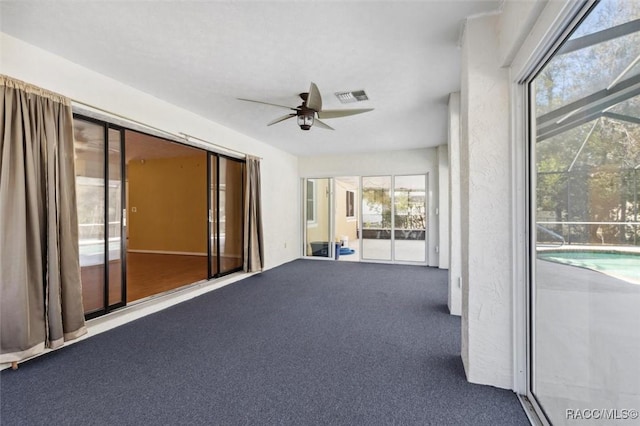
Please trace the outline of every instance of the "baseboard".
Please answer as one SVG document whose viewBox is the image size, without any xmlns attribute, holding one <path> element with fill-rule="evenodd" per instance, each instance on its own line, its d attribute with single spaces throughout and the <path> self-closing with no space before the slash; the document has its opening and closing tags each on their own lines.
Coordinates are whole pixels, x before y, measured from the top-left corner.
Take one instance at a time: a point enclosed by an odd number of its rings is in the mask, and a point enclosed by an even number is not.
<svg viewBox="0 0 640 426">
<path fill-rule="evenodd" d="M 207 253 L 195 252 L 191 252 L 169 251 L 147 250 L 140 250 L 130 249 L 126 251 L 129 253 L 135 253 L 154 254 L 177 255 L 200 256 L 205 256 L 205 258 L 208 254 Z"/>
</svg>

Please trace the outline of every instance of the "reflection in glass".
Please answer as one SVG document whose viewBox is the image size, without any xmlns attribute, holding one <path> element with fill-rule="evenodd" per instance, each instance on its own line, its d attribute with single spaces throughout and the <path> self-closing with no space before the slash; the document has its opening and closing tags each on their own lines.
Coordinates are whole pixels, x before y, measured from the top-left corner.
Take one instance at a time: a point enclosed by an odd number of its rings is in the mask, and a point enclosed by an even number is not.
<svg viewBox="0 0 640 426">
<path fill-rule="evenodd" d="M 105 148 L 104 131 L 103 126 L 79 119 L 74 119 L 74 129 L 76 164 L 76 191 L 79 232 L 79 245 L 83 300 L 85 313 L 95 312 L 104 308 L 105 222 L 104 155 Z"/>
<path fill-rule="evenodd" d="M 617 410 L 640 407 L 640 273 L 640 97 L 628 92 L 601 92 L 619 76 L 624 84 L 638 77 L 637 68 L 630 66 L 640 53 L 640 32 L 606 40 L 600 40 L 573 52 L 556 54 L 534 81 L 537 138 L 532 147 L 535 164 L 534 189 L 536 258 L 534 262 L 532 329 L 532 392 L 553 425 L 573 424 L 566 410 L 602 408 Z M 572 38 L 606 29 L 640 17 L 640 1 L 602 0 Z M 584 99 L 581 105 L 572 106 L 571 101 Z M 628 66 L 630 73 L 620 73 Z"/>
<path fill-rule="evenodd" d="M 372 177 L 362 177 L 362 258 L 374 260 L 392 260 L 391 251 L 392 210 L 391 199 L 391 176 L 376 176 Z"/>
<path fill-rule="evenodd" d="M 360 215 L 359 196 L 358 198 L 360 178 L 355 176 L 334 177 L 334 217 L 336 242 L 339 242 L 338 254 L 337 258 L 341 261 L 360 261 L 360 230 L 359 221 Z"/>
<path fill-rule="evenodd" d="M 109 166 L 108 195 L 109 199 L 108 204 L 108 246 L 109 272 L 108 276 L 109 282 L 109 305 L 112 305 L 123 302 L 122 263 L 121 259 L 122 229 L 122 179 L 121 156 L 121 131 L 109 128 L 108 135 L 108 156 Z"/>
<path fill-rule="evenodd" d="M 411 176 L 396 176 L 394 182 L 394 260 L 404 261 L 426 262 L 426 175 L 413 175 Z"/>
<path fill-rule="evenodd" d="M 640 53 L 640 32 L 623 33 L 620 37 L 602 37 L 600 42 L 590 42 L 581 38 L 608 28 L 614 28 L 634 20 L 640 19 L 640 2 L 627 0 L 604 0 L 596 7 L 575 32 L 572 37 L 554 58 L 541 72 L 535 81 L 536 93 L 536 114 L 540 116 L 611 86 L 626 68 L 630 66 Z M 625 79 L 637 74 L 637 69 L 625 74 Z M 575 44 L 582 48 L 574 48 Z"/>
<path fill-rule="evenodd" d="M 209 155 L 210 171 L 210 185 L 209 189 L 210 195 L 210 204 L 208 212 L 209 230 L 209 240 L 211 256 L 209 260 L 210 264 L 210 271 L 212 277 L 219 273 L 218 266 L 218 238 L 216 206 L 218 205 L 217 194 L 218 178 L 217 165 L 218 157 L 214 155 Z"/>
<path fill-rule="evenodd" d="M 223 273 L 242 268 L 243 264 L 243 228 L 244 224 L 243 203 L 243 186 L 244 164 L 239 161 L 220 157 L 219 162 L 220 173 L 219 198 L 219 208 L 220 272 Z"/>
</svg>

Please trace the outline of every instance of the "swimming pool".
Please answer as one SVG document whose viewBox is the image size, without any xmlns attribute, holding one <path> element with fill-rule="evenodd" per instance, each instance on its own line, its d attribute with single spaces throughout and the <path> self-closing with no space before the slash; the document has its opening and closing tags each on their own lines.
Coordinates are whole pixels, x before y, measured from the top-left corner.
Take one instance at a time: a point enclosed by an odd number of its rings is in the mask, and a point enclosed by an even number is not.
<svg viewBox="0 0 640 426">
<path fill-rule="evenodd" d="M 540 259 L 595 270 L 620 279 L 640 285 L 640 253 L 606 250 L 565 250 L 551 250 L 539 251 L 536 256 Z"/>
</svg>

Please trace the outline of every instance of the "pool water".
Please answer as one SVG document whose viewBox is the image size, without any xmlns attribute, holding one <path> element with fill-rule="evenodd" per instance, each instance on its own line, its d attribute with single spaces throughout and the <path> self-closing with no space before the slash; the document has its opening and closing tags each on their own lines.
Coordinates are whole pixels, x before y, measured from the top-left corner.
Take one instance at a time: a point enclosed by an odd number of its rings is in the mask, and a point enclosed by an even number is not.
<svg viewBox="0 0 640 426">
<path fill-rule="evenodd" d="M 551 250 L 536 253 L 539 259 L 551 261 L 579 267 L 587 268 L 607 274 L 620 279 L 638 284 L 640 284 L 640 253 L 616 252 L 609 251 L 573 250 Z"/>
</svg>

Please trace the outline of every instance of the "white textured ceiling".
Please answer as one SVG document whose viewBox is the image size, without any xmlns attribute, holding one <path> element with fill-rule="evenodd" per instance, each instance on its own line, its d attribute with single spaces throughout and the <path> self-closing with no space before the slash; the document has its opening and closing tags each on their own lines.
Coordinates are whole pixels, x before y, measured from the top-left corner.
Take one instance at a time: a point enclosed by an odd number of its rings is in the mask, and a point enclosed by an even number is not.
<svg viewBox="0 0 640 426">
<path fill-rule="evenodd" d="M 383 1 L 379 2 L 289 1 L 167 1 L 161 2 L 79 1 L 0 1 L 0 23 L 2 31 L 245 134 L 299 156 L 431 147 L 446 143 L 446 103 L 448 94 L 460 89 L 460 54 L 458 39 L 465 17 L 498 9 L 501 1 Z M 313 127 L 310 131 L 301 131 L 293 119 L 268 127 L 266 123 L 286 113 L 284 109 L 238 101 L 238 97 L 294 106 L 300 105 L 298 93 L 307 91 L 311 80 L 317 84 L 323 97 L 324 108 L 375 108 L 372 112 L 355 116 L 325 120 L 335 131 Z M 365 89 L 371 100 L 353 104 L 339 104 L 334 92 Z"/>
</svg>

